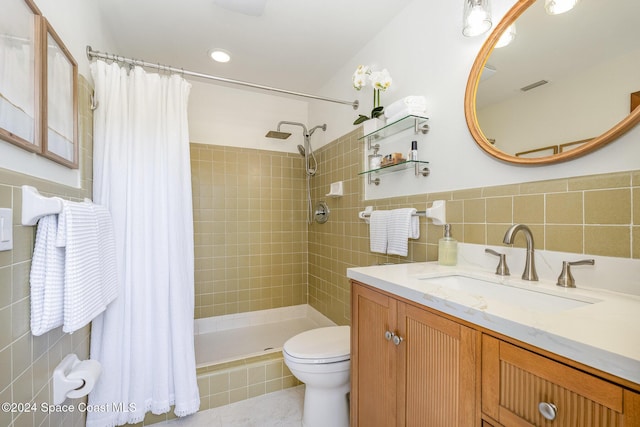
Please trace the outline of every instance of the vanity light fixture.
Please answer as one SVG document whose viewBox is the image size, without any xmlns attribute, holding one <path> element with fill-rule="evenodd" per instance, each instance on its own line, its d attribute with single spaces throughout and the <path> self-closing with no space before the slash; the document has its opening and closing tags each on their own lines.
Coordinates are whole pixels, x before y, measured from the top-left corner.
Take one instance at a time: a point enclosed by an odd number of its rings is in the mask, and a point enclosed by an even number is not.
<svg viewBox="0 0 640 427">
<path fill-rule="evenodd" d="M 516 35 L 516 28 L 515 23 L 509 26 L 501 36 L 497 42 L 495 46 L 495 48 L 499 48 L 504 47 L 508 45 L 515 39 Z"/>
<path fill-rule="evenodd" d="M 485 33 L 492 27 L 491 12 L 489 0 L 464 0 L 463 29 L 462 31 L 464 36 L 469 37 L 477 36 Z"/>
<path fill-rule="evenodd" d="M 231 58 L 230 53 L 222 49 L 214 49 L 209 52 L 210 57 L 215 61 L 217 62 L 224 63 L 229 62 Z"/>
<path fill-rule="evenodd" d="M 545 9 L 548 15 L 555 15 L 564 13 L 574 8 L 580 0 L 545 0 Z"/>
</svg>

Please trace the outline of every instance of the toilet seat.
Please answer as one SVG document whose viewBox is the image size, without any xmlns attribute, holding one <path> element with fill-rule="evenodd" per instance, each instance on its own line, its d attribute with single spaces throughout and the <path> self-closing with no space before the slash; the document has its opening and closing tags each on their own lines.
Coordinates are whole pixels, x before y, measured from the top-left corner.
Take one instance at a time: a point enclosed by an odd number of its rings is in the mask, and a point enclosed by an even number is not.
<svg viewBox="0 0 640 427">
<path fill-rule="evenodd" d="M 350 326 L 334 326 L 314 329 L 301 333 L 291 338 L 284 344 L 283 349 L 286 358 L 294 362 L 304 364 L 325 364 L 345 361 L 350 359 Z"/>
</svg>

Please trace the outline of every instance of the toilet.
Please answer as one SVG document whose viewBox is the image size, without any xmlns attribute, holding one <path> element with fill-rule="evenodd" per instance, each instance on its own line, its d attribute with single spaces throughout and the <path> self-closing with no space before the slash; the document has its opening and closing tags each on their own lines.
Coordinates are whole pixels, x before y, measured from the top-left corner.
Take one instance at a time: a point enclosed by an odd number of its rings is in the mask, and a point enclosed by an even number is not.
<svg viewBox="0 0 640 427">
<path fill-rule="evenodd" d="M 350 326 L 334 326 L 314 329 L 301 333 L 289 339 L 283 346 L 283 352 L 284 362 L 295 377 L 305 384 L 305 390 L 302 426 L 307 427 L 349 427 L 349 411 L 348 394 L 350 390 Z"/>
</svg>

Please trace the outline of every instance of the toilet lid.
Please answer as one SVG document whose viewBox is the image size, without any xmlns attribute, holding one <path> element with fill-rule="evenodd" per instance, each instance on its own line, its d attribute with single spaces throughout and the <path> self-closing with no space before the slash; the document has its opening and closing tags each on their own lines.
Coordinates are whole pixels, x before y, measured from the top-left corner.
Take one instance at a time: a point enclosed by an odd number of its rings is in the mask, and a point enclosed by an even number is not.
<svg viewBox="0 0 640 427">
<path fill-rule="evenodd" d="M 350 359 L 350 326 L 335 326 L 314 329 L 301 333 L 291 338 L 284 344 L 283 349 L 287 354 L 297 359 L 307 360 L 310 363 L 332 363 Z"/>
</svg>

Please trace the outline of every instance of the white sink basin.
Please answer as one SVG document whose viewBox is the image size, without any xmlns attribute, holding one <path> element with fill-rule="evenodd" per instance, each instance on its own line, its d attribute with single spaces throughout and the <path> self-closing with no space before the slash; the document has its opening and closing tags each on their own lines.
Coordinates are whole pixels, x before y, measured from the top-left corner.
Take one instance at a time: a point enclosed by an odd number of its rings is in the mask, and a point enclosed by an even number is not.
<svg viewBox="0 0 640 427">
<path fill-rule="evenodd" d="M 494 300 L 517 307 L 551 313 L 580 307 L 599 302 L 601 300 L 580 296 L 560 295 L 547 290 L 533 288 L 535 283 L 530 284 L 531 289 L 518 285 L 504 284 L 483 279 L 461 275 L 449 275 L 419 279 L 427 283 L 450 290 L 463 292 L 472 296 Z"/>
</svg>

